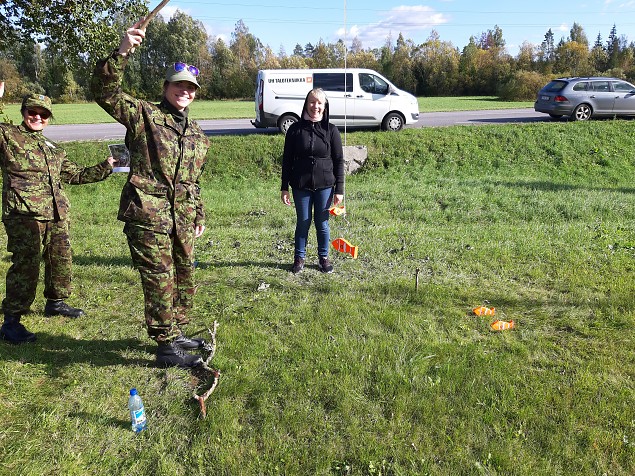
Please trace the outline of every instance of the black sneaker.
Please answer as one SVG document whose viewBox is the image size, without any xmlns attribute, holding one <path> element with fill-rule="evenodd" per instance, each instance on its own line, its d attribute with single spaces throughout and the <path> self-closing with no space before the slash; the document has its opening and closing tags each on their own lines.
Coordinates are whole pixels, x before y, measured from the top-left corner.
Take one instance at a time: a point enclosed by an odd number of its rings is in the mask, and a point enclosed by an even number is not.
<svg viewBox="0 0 635 476">
<path fill-rule="evenodd" d="M 196 350 L 204 347 L 206 343 L 204 339 L 200 338 L 189 338 L 182 333 L 173 340 L 173 344 L 179 347 L 185 351 Z"/>
<path fill-rule="evenodd" d="M 321 272 L 326 273 L 332 273 L 334 268 L 328 257 L 319 257 L 319 263 L 318 267 Z"/>
<path fill-rule="evenodd" d="M 202 357 L 196 355 L 192 355 L 186 352 L 180 347 L 173 342 L 169 343 L 162 343 L 158 345 L 156 356 L 156 362 L 159 367 L 171 367 L 190 368 L 195 367 L 203 363 Z"/>
<path fill-rule="evenodd" d="M 60 315 L 71 318 L 77 318 L 82 316 L 85 314 L 83 310 L 78 308 L 75 308 L 69 305 L 62 300 L 47 300 L 44 312 L 46 317 Z"/>
<path fill-rule="evenodd" d="M 33 342 L 36 340 L 36 335 L 25 328 L 24 325 L 20 323 L 20 316 L 5 315 L 5 319 L 3 324 L 0 328 L 0 339 L 5 340 L 13 344 L 19 344 Z"/>
<path fill-rule="evenodd" d="M 295 257 L 293 265 L 291 270 L 293 274 L 295 274 L 299 273 L 303 270 L 305 262 L 305 260 L 304 259 L 299 257 Z"/>
</svg>

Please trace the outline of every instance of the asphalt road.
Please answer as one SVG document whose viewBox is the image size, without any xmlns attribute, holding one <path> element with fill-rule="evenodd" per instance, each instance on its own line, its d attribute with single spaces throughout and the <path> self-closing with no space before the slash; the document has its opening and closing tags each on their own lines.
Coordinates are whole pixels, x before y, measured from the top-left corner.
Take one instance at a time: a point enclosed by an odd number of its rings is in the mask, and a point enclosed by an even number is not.
<svg viewBox="0 0 635 476">
<path fill-rule="evenodd" d="M 530 108 L 520 109 L 488 110 L 473 111 L 421 113 L 417 124 L 407 126 L 408 128 L 449 126 L 454 125 L 471 125 L 517 123 L 539 122 L 551 120 L 548 115 L 536 112 Z M 55 142 L 92 140 L 122 141 L 125 135 L 125 128 L 117 123 L 109 123 L 105 124 L 73 125 L 51 125 L 46 128 L 45 135 Z M 251 125 L 250 119 L 234 119 L 232 120 L 202 120 L 196 121 L 207 135 L 278 134 L 277 128 L 258 129 Z"/>
</svg>

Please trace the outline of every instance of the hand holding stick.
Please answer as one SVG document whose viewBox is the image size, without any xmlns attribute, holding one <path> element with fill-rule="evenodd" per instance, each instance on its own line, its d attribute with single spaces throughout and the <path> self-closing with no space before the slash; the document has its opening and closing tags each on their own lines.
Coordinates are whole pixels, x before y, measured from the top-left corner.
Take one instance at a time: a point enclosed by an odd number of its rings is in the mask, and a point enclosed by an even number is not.
<svg viewBox="0 0 635 476">
<path fill-rule="evenodd" d="M 125 35 L 122 39 L 118 52 L 124 56 L 130 53 L 133 53 L 136 47 L 141 44 L 145 36 L 145 31 L 149 23 L 170 0 L 164 0 L 156 7 L 143 19 L 135 23 L 131 28 L 127 30 Z"/>
</svg>

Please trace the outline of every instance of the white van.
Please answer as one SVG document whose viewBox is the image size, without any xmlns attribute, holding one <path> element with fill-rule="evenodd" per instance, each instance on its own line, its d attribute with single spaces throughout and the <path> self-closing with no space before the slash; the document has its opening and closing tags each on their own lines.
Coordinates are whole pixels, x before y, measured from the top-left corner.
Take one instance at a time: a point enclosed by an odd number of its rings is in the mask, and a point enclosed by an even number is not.
<svg viewBox="0 0 635 476">
<path fill-rule="evenodd" d="M 419 120 L 419 109 L 416 97 L 397 88 L 385 78 L 373 70 L 363 69 L 341 69 L 296 69 L 262 70 L 258 72 L 255 97 L 255 108 L 256 118 L 251 122 L 256 128 L 277 127 L 285 134 L 291 124 L 298 121 L 308 92 L 314 88 L 323 88 L 329 101 L 329 114 L 330 122 L 339 127 L 359 127 L 380 127 L 384 130 L 395 131 L 401 130 L 405 124 L 413 124 Z"/>
</svg>

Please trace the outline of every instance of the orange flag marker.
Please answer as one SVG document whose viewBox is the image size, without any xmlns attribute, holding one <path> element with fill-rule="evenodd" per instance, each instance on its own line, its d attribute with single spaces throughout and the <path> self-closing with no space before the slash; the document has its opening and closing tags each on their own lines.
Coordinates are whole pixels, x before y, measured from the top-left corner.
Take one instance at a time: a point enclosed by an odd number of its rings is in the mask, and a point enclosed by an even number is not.
<svg viewBox="0 0 635 476">
<path fill-rule="evenodd" d="M 356 259 L 358 255 L 358 247 L 351 245 L 351 243 L 346 240 L 342 238 L 338 238 L 332 242 L 332 246 L 338 251 L 350 254 L 352 258 Z"/>
<path fill-rule="evenodd" d="M 504 321 L 496 320 L 491 324 L 491 328 L 496 331 L 501 331 L 505 330 L 514 329 L 515 327 L 515 322 L 512 320 L 508 322 Z"/>
<path fill-rule="evenodd" d="M 340 206 L 335 206 L 335 205 L 329 208 L 329 213 L 332 215 L 336 216 L 345 215 L 346 213 L 346 209 L 344 205 Z"/>
<path fill-rule="evenodd" d="M 478 316 L 482 316 L 495 315 L 495 308 L 489 308 L 485 306 L 480 306 L 473 309 L 473 313 Z"/>
</svg>

